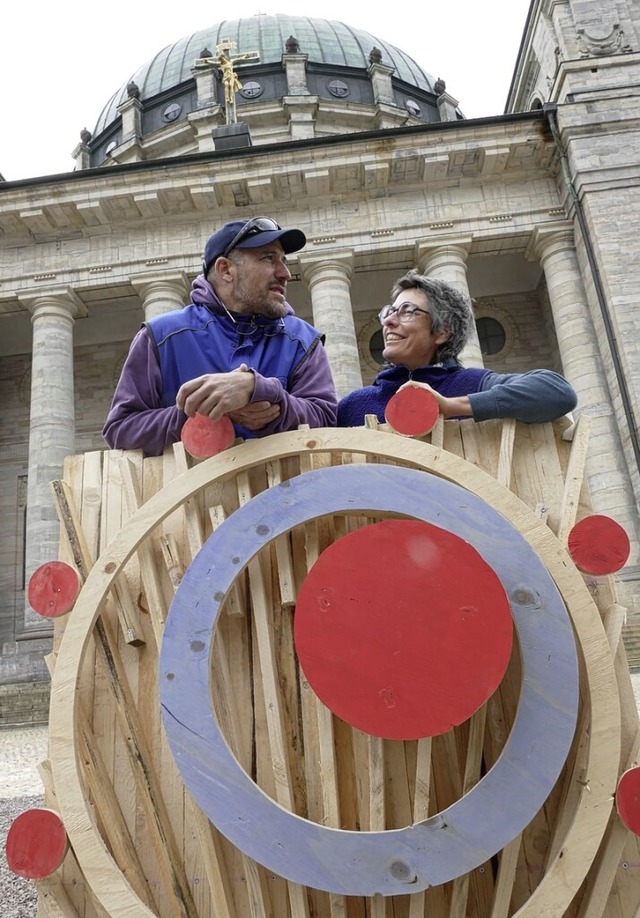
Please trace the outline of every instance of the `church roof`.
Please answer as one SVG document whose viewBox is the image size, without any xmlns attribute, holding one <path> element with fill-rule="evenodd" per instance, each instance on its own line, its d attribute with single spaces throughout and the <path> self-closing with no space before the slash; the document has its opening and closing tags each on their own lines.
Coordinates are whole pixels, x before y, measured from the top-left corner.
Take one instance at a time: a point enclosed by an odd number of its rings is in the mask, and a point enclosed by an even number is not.
<svg viewBox="0 0 640 918">
<path fill-rule="evenodd" d="M 181 39 L 159 51 L 152 59 L 140 67 L 109 101 L 99 117 L 95 130 L 95 136 L 117 119 L 117 107 L 127 99 L 127 85 L 131 80 L 138 86 L 141 101 L 162 94 L 191 79 L 194 63 L 205 47 L 214 53 L 217 45 L 227 39 L 236 44 L 232 54 L 258 52 L 260 65 L 280 64 L 287 39 L 291 36 L 298 40 L 300 53 L 307 55 L 310 64 L 361 69 L 369 68 L 369 54 L 375 46 L 382 54 L 381 63 L 394 68 L 394 77 L 405 83 L 428 92 L 434 92 L 434 79 L 403 51 L 366 31 L 354 28 L 342 22 L 302 16 L 260 14 L 255 16 L 233 20 L 226 20 Z"/>
</svg>

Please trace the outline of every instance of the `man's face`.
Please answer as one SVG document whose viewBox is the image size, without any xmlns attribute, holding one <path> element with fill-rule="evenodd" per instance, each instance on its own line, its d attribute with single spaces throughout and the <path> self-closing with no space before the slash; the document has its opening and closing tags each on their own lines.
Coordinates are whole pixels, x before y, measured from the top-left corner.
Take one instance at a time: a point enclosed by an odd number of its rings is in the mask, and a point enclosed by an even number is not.
<svg viewBox="0 0 640 918">
<path fill-rule="evenodd" d="M 292 275 L 287 266 L 285 253 L 280 242 L 276 241 L 262 247 L 234 250 L 230 256 L 232 280 L 231 289 L 225 300 L 225 305 L 232 311 L 257 314 L 270 318 L 279 318 L 286 314 L 285 306 L 286 286 Z"/>
</svg>

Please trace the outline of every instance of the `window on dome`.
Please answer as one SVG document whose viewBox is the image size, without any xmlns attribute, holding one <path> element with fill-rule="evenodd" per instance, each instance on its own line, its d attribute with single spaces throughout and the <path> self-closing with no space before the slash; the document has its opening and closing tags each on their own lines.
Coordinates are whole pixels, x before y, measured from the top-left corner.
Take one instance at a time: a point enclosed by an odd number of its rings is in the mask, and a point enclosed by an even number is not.
<svg viewBox="0 0 640 918">
<path fill-rule="evenodd" d="M 182 106 L 176 102 L 170 104 L 165 107 L 162 113 L 162 117 L 165 122 L 172 122 L 176 120 L 180 115 L 182 111 Z"/>
<path fill-rule="evenodd" d="M 335 79 L 328 82 L 328 90 L 334 97 L 343 98 L 349 95 L 350 91 L 348 84 L 341 80 Z"/>
<path fill-rule="evenodd" d="M 107 146 L 105 150 L 105 155 L 108 156 L 115 150 L 118 145 L 116 141 L 112 140 Z"/>
<path fill-rule="evenodd" d="M 250 99 L 256 98 L 263 93 L 263 88 L 261 84 L 254 80 L 249 80 L 243 84 L 240 94 L 243 98 Z"/>
<path fill-rule="evenodd" d="M 415 100 L 411 99 L 407 99 L 405 102 L 405 106 L 409 113 L 415 116 L 419 116 L 421 113 L 421 109 L 419 105 Z"/>
</svg>

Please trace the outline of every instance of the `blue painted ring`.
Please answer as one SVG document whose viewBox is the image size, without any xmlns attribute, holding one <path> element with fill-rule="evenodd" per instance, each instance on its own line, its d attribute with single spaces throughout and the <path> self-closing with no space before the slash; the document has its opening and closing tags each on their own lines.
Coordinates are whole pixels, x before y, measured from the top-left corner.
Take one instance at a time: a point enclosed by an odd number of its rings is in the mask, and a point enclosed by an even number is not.
<svg viewBox="0 0 640 918">
<path fill-rule="evenodd" d="M 561 596 L 542 561 L 514 526 L 477 496 L 452 483 L 418 470 L 382 465 L 335 466 L 305 474 L 259 494 L 229 517 L 211 536 L 188 568 L 171 606 L 160 653 L 160 696 L 163 720 L 172 752 L 186 787 L 209 818 L 232 843 L 265 867 L 299 884 L 345 895 L 403 895 L 449 881 L 479 866 L 509 843 L 534 817 L 553 788 L 571 746 L 578 711 L 578 665 L 572 626 Z M 328 828 L 299 817 L 275 803 L 247 775 L 229 749 L 210 704 L 210 652 L 219 610 L 237 575 L 270 540 L 317 516 L 346 513 L 388 512 L 429 522 L 466 539 L 498 574 L 510 601 L 523 659 L 523 678 L 519 704 L 513 727 L 498 761 L 470 792 L 441 813 L 407 828 L 370 832 Z"/>
</svg>

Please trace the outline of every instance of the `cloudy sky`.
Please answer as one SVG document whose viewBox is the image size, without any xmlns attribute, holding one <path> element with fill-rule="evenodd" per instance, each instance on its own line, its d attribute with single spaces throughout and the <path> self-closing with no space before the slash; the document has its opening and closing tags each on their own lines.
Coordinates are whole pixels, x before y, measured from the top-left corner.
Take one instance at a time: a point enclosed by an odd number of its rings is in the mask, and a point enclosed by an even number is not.
<svg viewBox="0 0 640 918">
<path fill-rule="evenodd" d="M 98 5 L 82 0 L 17 0 L 4 14 L 0 34 L 0 85 L 3 95 L 3 117 L 0 126 L 0 173 L 9 181 L 73 170 L 71 154 L 84 127 L 92 130 L 103 106 L 141 65 L 170 43 L 223 20 L 260 14 L 285 13 L 335 19 L 366 30 L 409 53 L 431 76 L 443 78 L 467 118 L 502 114 L 531 0 L 451 0 L 410 4 L 375 3 L 370 0 L 324 0 L 323 4 L 276 0 L 269 5 L 246 0 L 239 8 L 220 7 L 197 0 L 180 0 L 176 5 L 140 3 L 135 0 L 114 0 Z"/>
</svg>

